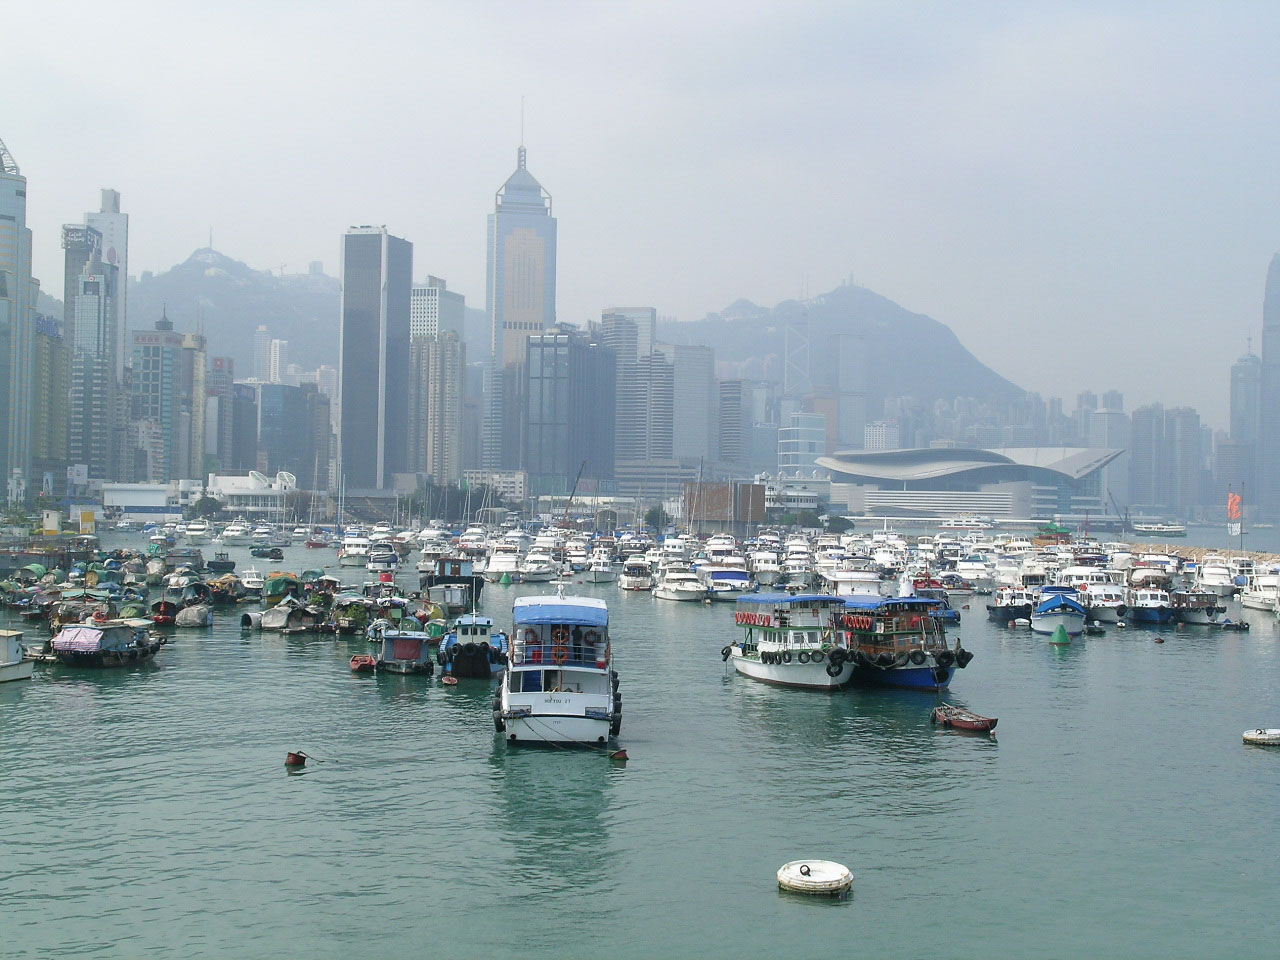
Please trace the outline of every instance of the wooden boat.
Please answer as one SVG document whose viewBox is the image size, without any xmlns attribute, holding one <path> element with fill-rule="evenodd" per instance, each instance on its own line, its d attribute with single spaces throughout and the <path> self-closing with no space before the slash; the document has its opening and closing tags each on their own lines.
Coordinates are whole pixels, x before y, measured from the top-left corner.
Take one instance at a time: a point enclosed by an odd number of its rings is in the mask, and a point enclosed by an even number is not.
<svg viewBox="0 0 1280 960">
<path fill-rule="evenodd" d="M 984 717 L 960 707 L 945 703 L 937 706 L 932 711 L 931 722 L 947 727 L 971 731 L 988 732 L 994 730 L 999 719 Z"/>
<path fill-rule="evenodd" d="M 356 655 L 351 658 L 350 665 L 353 672 L 375 672 L 377 661 L 375 657 L 368 655 Z"/>
</svg>

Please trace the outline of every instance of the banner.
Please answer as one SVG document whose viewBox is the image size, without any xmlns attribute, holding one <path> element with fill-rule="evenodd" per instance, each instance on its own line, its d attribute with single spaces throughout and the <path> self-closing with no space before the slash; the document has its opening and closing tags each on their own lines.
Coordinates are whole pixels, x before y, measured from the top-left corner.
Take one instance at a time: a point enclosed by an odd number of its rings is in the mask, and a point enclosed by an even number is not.
<svg viewBox="0 0 1280 960">
<path fill-rule="evenodd" d="M 1227 512 L 1228 520 L 1234 521 L 1238 521 L 1242 519 L 1242 494 L 1229 491 L 1227 505 Z"/>
<path fill-rule="evenodd" d="M 1242 534 L 1242 525 L 1239 521 L 1228 523 L 1228 535 L 1231 537 L 1240 537 Z"/>
</svg>

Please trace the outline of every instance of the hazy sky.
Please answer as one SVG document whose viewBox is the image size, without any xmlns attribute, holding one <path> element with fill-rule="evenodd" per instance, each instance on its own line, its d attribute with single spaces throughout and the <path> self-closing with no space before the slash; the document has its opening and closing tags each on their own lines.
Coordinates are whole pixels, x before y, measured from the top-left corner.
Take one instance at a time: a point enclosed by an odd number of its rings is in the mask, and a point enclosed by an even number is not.
<svg viewBox="0 0 1280 960">
<path fill-rule="evenodd" d="M 36 272 L 50 293 L 61 294 L 60 226 L 97 207 L 99 186 L 119 188 L 131 220 L 131 272 L 165 269 L 207 243 L 256 267 L 300 271 L 314 258 L 336 273 L 339 235 L 348 224 L 383 223 L 415 244 L 415 275 L 437 274 L 483 307 L 485 216 L 515 161 L 523 94 L 530 169 L 552 194 L 559 223 L 559 318 L 581 322 L 609 304 L 655 305 L 661 313 L 691 320 L 743 296 L 763 304 L 829 289 L 846 277 L 950 325 L 981 359 L 1025 388 L 1072 397 L 1078 389 L 1121 387 L 1130 406 L 1152 399 L 1196 405 L 1214 425 L 1225 423 L 1228 366 L 1258 334 L 1265 267 L 1280 241 L 1280 5 L 1272 3 L 623 3 L 374 3 L 66 4 L 22 1 L 5 6 L 7 89 L 0 131 L 28 179 Z"/>
</svg>

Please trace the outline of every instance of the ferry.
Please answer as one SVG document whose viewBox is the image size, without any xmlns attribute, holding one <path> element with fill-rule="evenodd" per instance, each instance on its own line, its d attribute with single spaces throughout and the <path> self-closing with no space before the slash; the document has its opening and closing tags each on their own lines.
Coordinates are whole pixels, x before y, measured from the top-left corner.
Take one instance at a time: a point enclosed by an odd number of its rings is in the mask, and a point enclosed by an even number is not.
<svg viewBox="0 0 1280 960">
<path fill-rule="evenodd" d="M 1149 536 L 1182 537 L 1187 536 L 1187 529 L 1185 525 L 1165 522 L 1135 522 L 1131 524 L 1133 532 Z"/>
<path fill-rule="evenodd" d="M 520 597 L 514 602 L 511 661 L 495 696 L 493 715 L 495 728 L 510 744 L 601 745 L 619 734 L 622 717 L 622 700 L 612 662 L 608 607 L 601 599 L 565 596 L 561 594 L 549 597 Z"/>
<path fill-rule="evenodd" d="M 783 593 L 759 593 L 738 598 L 734 622 L 745 633 L 721 651 L 722 659 L 731 662 L 738 673 L 756 680 L 782 686 L 832 690 L 845 686 L 852 680 L 855 668 L 849 649 L 834 628 L 834 615 L 844 610 L 844 598 L 823 594 L 795 595 Z"/>
<path fill-rule="evenodd" d="M 947 688 L 957 668 L 965 668 L 974 656 L 971 652 L 962 648 L 958 639 L 954 647 L 948 645 L 943 622 L 935 614 L 936 602 L 921 598 L 906 597 L 886 598 L 859 597 L 845 599 L 845 610 L 838 623 L 855 666 L 854 682 L 877 685 L 936 691 Z"/>
</svg>

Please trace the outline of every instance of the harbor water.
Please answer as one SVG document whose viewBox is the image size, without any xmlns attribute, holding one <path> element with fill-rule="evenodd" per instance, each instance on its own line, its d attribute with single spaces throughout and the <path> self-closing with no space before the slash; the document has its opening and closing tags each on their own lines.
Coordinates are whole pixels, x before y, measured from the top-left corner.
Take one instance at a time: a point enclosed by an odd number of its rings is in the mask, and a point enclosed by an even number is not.
<svg viewBox="0 0 1280 960">
<path fill-rule="evenodd" d="M 606 598 L 624 701 L 625 764 L 596 751 L 510 749 L 493 734 L 489 683 L 351 673 L 347 660 L 371 645 L 323 635 L 241 633 L 237 613 L 221 609 L 212 629 L 178 631 L 153 665 L 107 672 L 39 666 L 34 680 L 0 685 L 3 785 L 0 789 L 0 956 L 9 957 L 607 957 L 899 956 L 1274 957 L 1280 929 L 1274 903 L 1280 891 L 1280 750 L 1242 745 L 1242 729 L 1280 725 L 1280 635 L 1273 615 L 1247 611 L 1249 633 L 1202 628 L 1116 629 L 1057 648 L 1025 631 L 989 623 L 981 596 L 951 629 L 976 656 L 944 698 L 1000 720 L 994 738 L 931 726 L 932 693 L 855 689 L 832 694 L 772 688 L 731 674 L 719 655 L 734 633 L 732 606 L 676 603 L 575 582 L 569 591 Z M 803 857 L 835 860 L 850 867 L 855 883 L 848 899 L 809 899 L 777 890 L 777 867 Z M 509 625 L 512 599 L 549 588 L 486 586 L 482 611 Z M 290 548 L 280 570 L 336 564 L 333 552 Z M 318 758 L 294 774 L 282 762 L 293 748 Z M 232 547 L 239 569 L 269 566 Z"/>
</svg>

